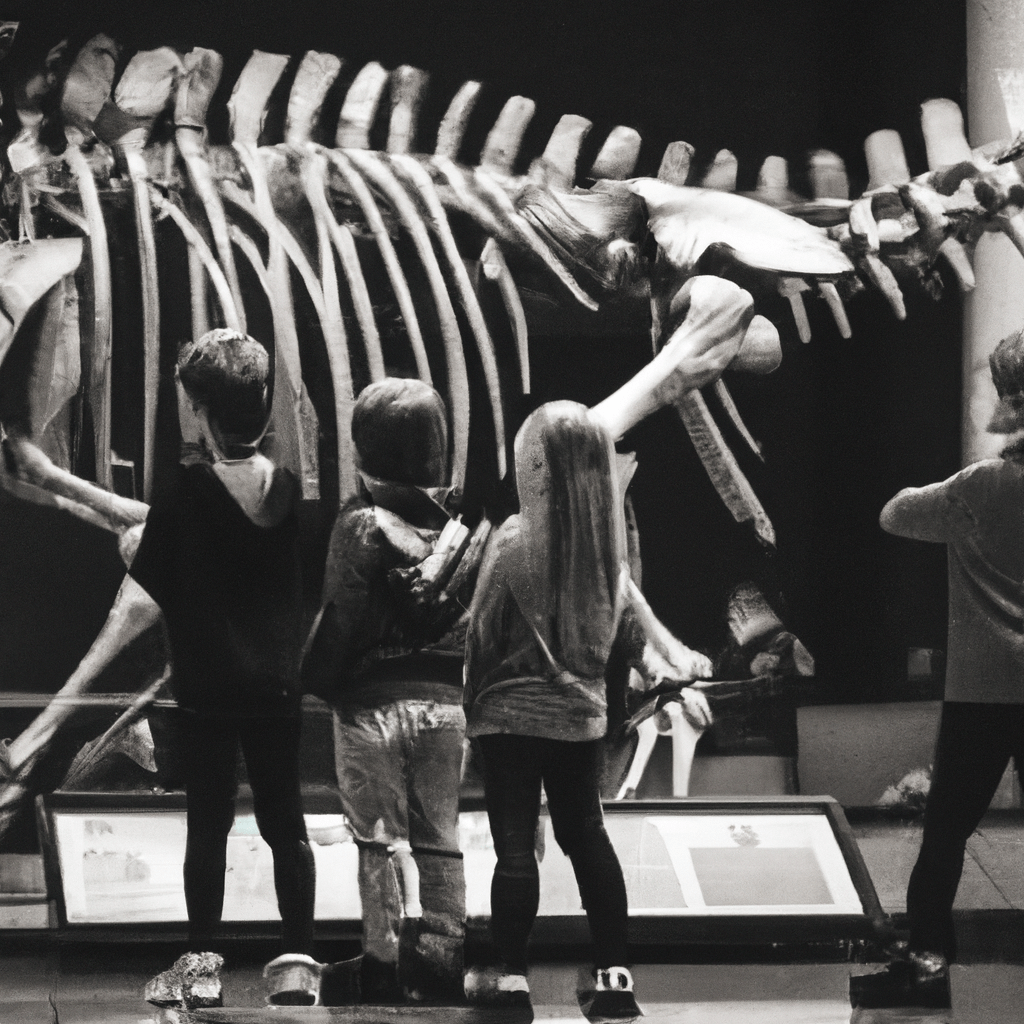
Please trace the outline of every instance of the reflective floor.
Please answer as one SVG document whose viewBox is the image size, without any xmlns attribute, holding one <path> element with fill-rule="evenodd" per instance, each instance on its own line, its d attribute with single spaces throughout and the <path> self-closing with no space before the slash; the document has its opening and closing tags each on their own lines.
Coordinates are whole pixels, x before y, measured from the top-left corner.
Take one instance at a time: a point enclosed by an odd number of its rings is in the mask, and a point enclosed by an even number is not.
<svg viewBox="0 0 1024 1024">
<path fill-rule="evenodd" d="M 829 964 L 773 964 L 639 965 L 635 968 L 636 992 L 649 1020 L 702 1024 L 978 1024 L 1019 1024 L 1024 1006 L 1024 966 L 976 963 L 952 968 L 952 1011 L 898 1010 L 851 1010 L 848 995 L 849 974 L 875 970 L 871 965 Z M 137 955 L 102 955 L 102 949 L 85 950 L 79 955 L 0 955 L 0 1023 L 12 1024 L 191 1024 L 189 1015 L 151 1008 L 141 999 L 144 983 L 160 964 L 153 963 L 154 951 L 141 946 Z M 445 1008 L 264 1008 L 259 964 L 230 966 L 224 974 L 226 1011 L 211 1011 L 196 1018 L 237 1023 L 264 1021 L 292 1024 L 347 1020 L 364 1024 L 418 1020 L 422 1024 L 496 1024 L 516 1017 Z M 535 1020 L 583 1022 L 576 998 L 579 968 L 569 964 L 536 965 L 530 977 Z"/>
</svg>

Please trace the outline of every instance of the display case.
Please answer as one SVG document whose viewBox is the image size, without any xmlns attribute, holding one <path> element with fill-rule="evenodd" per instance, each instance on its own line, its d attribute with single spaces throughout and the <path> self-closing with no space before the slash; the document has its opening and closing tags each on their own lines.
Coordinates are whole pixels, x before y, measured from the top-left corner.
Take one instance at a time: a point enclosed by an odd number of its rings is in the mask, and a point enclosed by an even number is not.
<svg viewBox="0 0 1024 1024">
<path fill-rule="evenodd" d="M 633 944 L 808 942 L 877 937 L 884 919 L 875 892 L 840 806 L 830 798 L 629 801 L 605 804 L 607 827 L 626 876 Z M 49 891 L 56 904 L 59 928 L 83 937 L 128 929 L 157 934 L 183 930 L 186 920 L 182 873 L 186 834 L 185 800 L 181 794 L 65 793 L 39 798 L 38 809 Z M 305 817 L 318 868 L 316 919 L 329 934 L 356 934 L 361 917 L 357 880 L 357 851 L 343 815 L 314 806 Z M 237 814 L 228 840 L 224 919 L 228 932 L 261 932 L 278 920 L 270 849 L 259 836 L 254 817 L 243 809 Z M 585 917 L 570 863 L 554 841 L 549 818 L 543 814 L 536 844 L 540 870 L 540 907 L 534 941 L 558 944 L 586 941 Z M 469 926 L 486 924 L 495 856 L 485 810 L 469 801 L 461 812 L 461 844 L 465 860 Z"/>
</svg>

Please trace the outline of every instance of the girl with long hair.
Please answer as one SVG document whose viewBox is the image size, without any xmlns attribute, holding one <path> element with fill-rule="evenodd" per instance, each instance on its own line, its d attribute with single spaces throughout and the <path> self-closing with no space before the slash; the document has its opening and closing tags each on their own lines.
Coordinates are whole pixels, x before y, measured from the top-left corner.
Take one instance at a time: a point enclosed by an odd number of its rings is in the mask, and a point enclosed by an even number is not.
<svg viewBox="0 0 1024 1024">
<path fill-rule="evenodd" d="M 611 437 L 582 404 L 555 401 L 539 408 L 524 423 L 515 441 L 515 463 L 521 510 L 500 526 L 481 570 L 471 610 L 467 644 L 464 700 L 468 729 L 481 755 L 487 809 L 497 857 L 491 892 L 492 932 L 499 964 L 467 974 L 467 994 L 474 1002 L 528 1005 L 527 942 L 539 904 L 539 876 L 534 850 L 543 784 L 556 840 L 572 863 L 595 946 L 595 992 L 587 1011 L 592 1021 L 630 1019 L 640 1015 L 627 962 L 627 896 L 621 868 L 604 825 L 599 788 L 602 747 L 608 720 L 605 671 L 614 644 L 621 644 L 628 661 L 648 680 L 672 678 L 682 682 L 710 675 L 710 662 L 679 644 L 655 619 L 628 574 L 623 506 Z M 684 711 L 703 727 L 709 716 L 704 698 L 691 689 Z"/>
</svg>

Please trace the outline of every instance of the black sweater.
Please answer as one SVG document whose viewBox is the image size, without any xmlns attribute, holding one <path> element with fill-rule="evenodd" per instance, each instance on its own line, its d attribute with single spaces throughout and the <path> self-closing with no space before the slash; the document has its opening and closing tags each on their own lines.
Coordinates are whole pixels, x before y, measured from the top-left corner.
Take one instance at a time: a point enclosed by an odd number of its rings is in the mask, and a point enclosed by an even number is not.
<svg viewBox="0 0 1024 1024">
<path fill-rule="evenodd" d="M 298 712 L 298 667 L 302 638 L 301 578 L 296 507 L 298 486 L 292 473 L 277 469 L 263 506 L 260 526 L 246 515 L 208 464 L 181 465 L 173 489 L 152 506 L 130 573 L 160 606 L 167 624 L 173 660 L 173 691 L 180 706 L 203 714 L 262 716 Z"/>
</svg>

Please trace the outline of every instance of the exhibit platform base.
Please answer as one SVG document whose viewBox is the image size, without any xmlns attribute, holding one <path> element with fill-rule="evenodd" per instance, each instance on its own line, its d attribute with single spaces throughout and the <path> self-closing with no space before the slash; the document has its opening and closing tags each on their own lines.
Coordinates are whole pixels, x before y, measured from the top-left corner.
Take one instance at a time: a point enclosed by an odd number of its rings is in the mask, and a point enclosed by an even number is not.
<svg viewBox="0 0 1024 1024">
<path fill-rule="evenodd" d="M 526 1008 L 497 1008 L 442 1006 L 363 1006 L 337 1007 L 275 1007 L 260 1009 L 226 1008 L 179 1013 L 181 1024 L 261 1024 L 272 1021 L 276 1024 L 314 1024 L 343 1021 L 353 1024 L 387 1024 L 414 1021 L 418 1024 L 528 1024 L 536 1018 L 534 1012 Z"/>
<path fill-rule="evenodd" d="M 1004 964 L 954 964 L 951 973 L 952 1010 L 935 1012 L 919 1008 L 853 1010 L 849 1002 L 849 976 L 878 969 L 876 965 L 827 964 L 762 964 L 636 965 L 633 971 L 638 999 L 648 1021 L 681 1024 L 910 1024 L 1019 1024 L 1024 997 L 1024 967 Z M 0 953 L 0 1020 L 5 1024 L 152 1024 L 200 1024 L 200 1017 L 189 1021 L 181 1011 L 159 1010 L 141 1000 L 146 977 L 128 961 L 108 957 L 105 969 L 66 956 L 59 972 L 49 974 L 46 960 L 12 962 Z M 222 1010 L 205 1012 L 201 1024 L 264 1024 L 342 1024 L 432 1024 L 451 1021 L 455 1024 L 518 1024 L 522 1016 L 448 1007 L 400 1007 L 272 1008 L 265 1006 L 259 965 L 237 965 L 225 972 L 225 1000 L 231 1004 Z M 575 996 L 582 964 L 537 964 L 530 969 L 534 1022 L 587 1024 Z"/>
<path fill-rule="evenodd" d="M 625 876 L 630 908 L 629 941 L 632 947 L 718 946 L 866 942 L 881 940 L 887 925 L 870 877 L 841 807 L 829 797 L 761 797 L 740 799 L 695 798 L 605 803 L 605 821 Z M 39 825 L 49 900 L 54 901 L 60 935 L 78 940 L 138 937 L 177 939 L 186 922 L 182 877 L 185 833 L 185 803 L 183 794 L 59 793 L 39 799 Z M 223 929 L 231 937 L 273 935 L 278 926 L 272 856 L 250 815 L 238 814 L 228 839 Z M 342 815 L 306 813 L 307 829 L 317 863 L 317 935 L 358 938 L 362 918 L 356 874 L 358 852 Z M 588 930 L 572 866 L 555 841 L 548 816 L 543 813 L 537 839 L 541 904 L 532 936 L 536 943 L 568 950 L 588 941 Z M 490 882 L 496 860 L 485 811 L 466 806 L 459 815 L 469 930 L 485 931 L 490 914 Z"/>
</svg>

